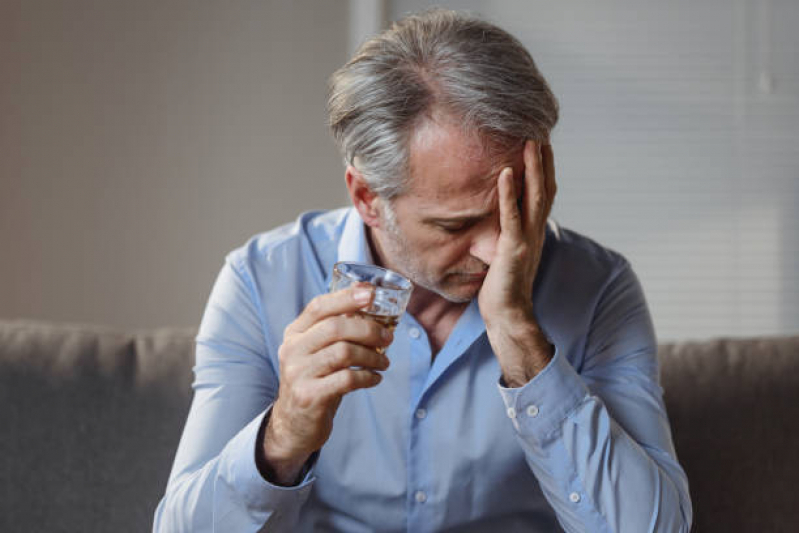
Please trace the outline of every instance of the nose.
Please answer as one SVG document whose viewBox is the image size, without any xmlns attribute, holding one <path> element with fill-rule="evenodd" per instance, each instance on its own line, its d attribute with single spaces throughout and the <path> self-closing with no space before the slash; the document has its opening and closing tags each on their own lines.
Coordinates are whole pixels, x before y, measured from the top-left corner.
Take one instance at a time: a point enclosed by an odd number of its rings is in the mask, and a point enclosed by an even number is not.
<svg viewBox="0 0 799 533">
<path fill-rule="evenodd" d="M 486 265 L 490 265 L 496 252 L 496 247 L 499 234 L 499 228 L 492 227 L 488 227 L 474 236 L 469 252 L 470 250 L 470 255 L 480 260 Z"/>
</svg>

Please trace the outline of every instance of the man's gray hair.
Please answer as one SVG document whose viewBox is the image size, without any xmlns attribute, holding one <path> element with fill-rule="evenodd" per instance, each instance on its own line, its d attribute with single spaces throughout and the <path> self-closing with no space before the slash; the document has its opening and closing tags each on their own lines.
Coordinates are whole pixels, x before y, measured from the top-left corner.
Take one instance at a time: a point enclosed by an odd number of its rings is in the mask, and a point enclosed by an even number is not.
<svg viewBox="0 0 799 533">
<path fill-rule="evenodd" d="M 558 120 L 558 103 L 529 53 L 518 40 L 502 29 L 481 19 L 448 10 L 435 9 L 401 19 L 381 34 L 365 42 L 350 61 L 331 76 L 328 106 L 329 122 L 346 164 L 356 166 L 375 194 L 389 200 L 404 192 L 409 176 L 409 143 L 413 129 L 434 112 L 442 112 L 457 119 L 465 132 L 477 132 L 488 148 L 505 152 L 521 147 L 525 139 L 545 140 Z"/>
</svg>

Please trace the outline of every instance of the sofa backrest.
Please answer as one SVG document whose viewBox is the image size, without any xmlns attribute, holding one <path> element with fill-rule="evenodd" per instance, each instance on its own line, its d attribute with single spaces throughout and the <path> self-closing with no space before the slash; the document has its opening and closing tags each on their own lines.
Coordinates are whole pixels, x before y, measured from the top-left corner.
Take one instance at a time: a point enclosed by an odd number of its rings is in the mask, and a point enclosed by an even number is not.
<svg viewBox="0 0 799 533">
<path fill-rule="evenodd" d="M 169 329 L 127 334 L 108 328 L 54 325 L 20 321 L 0 323 L 0 531 L 93 532 L 150 532 L 154 511 L 166 483 L 191 399 L 194 330 Z"/>
<path fill-rule="evenodd" d="M 0 531 L 92 531 L 139 532 L 150 530 L 154 509 L 163 493 L 191 399 L 194 329 L 167 329 L 130 333 L 92 326 L 57 325 L 24 321 L 0 321 Z M 757 532 L 799 531 L 799 502 L 795 493 L 799 475 L 799 344 L 798 337 L 722 340 L 661 345 L 660 351 L 662 382 L 678 455 L 688 474 L 694 507 L 694 531 L 757 531 Z"/>
<path fill-rule="evenodd" d="M 778 338 L 722 339 L 700 342 L 687 342 L 660 346 L 661 378 L 678 457 L 688 476 L 694 508 L 694 530 L 700 532 L 778 532 L 799 531 L 799 371 L 799 336 Z"/>
</svg>

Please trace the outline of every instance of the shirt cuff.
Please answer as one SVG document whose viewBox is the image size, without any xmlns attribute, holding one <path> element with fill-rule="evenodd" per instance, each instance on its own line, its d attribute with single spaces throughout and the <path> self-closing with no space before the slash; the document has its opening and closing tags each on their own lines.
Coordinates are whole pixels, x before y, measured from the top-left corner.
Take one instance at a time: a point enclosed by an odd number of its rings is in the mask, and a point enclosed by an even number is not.
<svg viewBox="0 0 799 533">
<path fill-rule="evenodd" d="M 267 426 L 271 415 L 273 404 L 268 407 L 263 415 L 255 443 L 254 452 L 256 461 L 256 465 L 261 475 L 266 481 L 271 483 L 267 474 L 269 469 L 265 462 L 265 458 L 259 449 L 263 445 L 264 435 Z M 290 485 L 281 487 L 287 488 L 296 487 L 312 480 L 311 474 L 312 470 L 315 465 L 319 455 L 319 451 L 315 451 L 305 462 L 295 482 Z"/>
<path fill-rule="evenodd" d="M 552 438 L 562 425 L 563 421 L 589 396 L 589 389 L 562 353 L 556 346 L 554 357 L 545 368 L 526 384 L 517 388 L 506 388 L 500 380 L 498 387 L 506 407 L 506 413 L 518 433 L 526 439 L 532 439 L 540 445 Z"/>
<path fill-rule="evenodd" d="M 302 505 L 307 498 L 314 482 L 312 462 L 301 483 L 295 486 L 285 487 L 273 484 L 264 479 L 257 466 L 255 448 L 262 423 L 271 412 L 271 406 L 261 414 L 256 417 L 241 430 L 228 444 L 223 455 L 227 458 L 223 474 L 248 508 L 256 510 L 266 510 L 279 508 L 285 506 Z"/>
</svg>

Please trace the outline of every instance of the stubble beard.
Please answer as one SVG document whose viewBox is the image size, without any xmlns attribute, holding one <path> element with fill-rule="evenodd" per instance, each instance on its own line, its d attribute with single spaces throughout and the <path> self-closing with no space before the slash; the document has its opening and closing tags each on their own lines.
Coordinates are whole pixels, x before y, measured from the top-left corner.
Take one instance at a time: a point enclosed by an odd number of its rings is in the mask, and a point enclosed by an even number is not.
<svg viewBox="0 0 799 533">
<path fill-rule="evenodd" d="M 429 274 L 422 264 L 413 259 L 417 256 L 400 229 L 391 205 L 384 204 L 383 215 L 384 234 L 388 237 L 384 245 L 395 263 L 395 267 L 415 284 L 438 295 L 451 303 L 461 304 L 470 302 L 476 295 L 464 296 L 447 292 L 436 279 L 434 275 Z"/>
</svg>

